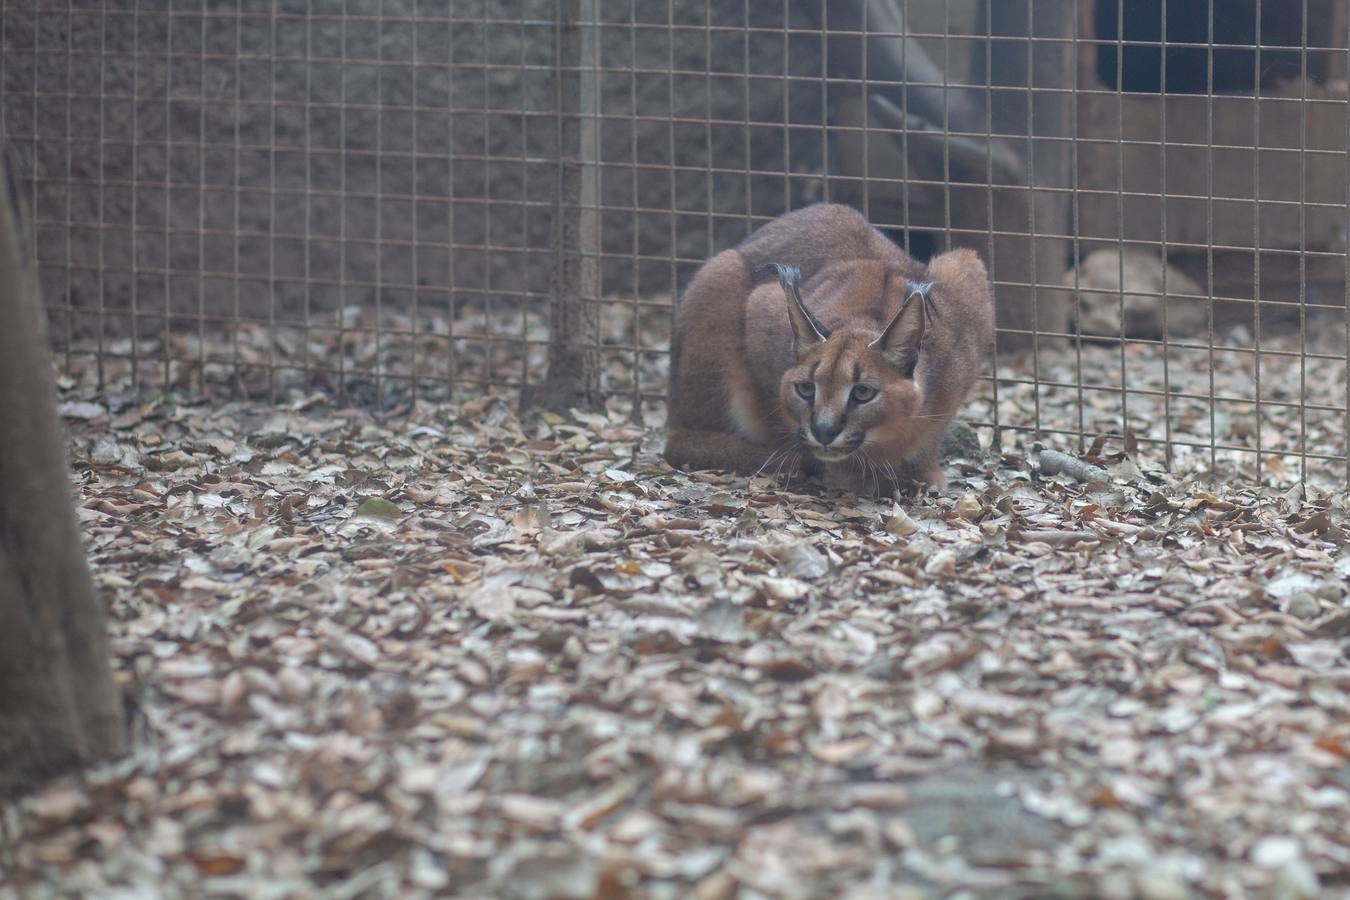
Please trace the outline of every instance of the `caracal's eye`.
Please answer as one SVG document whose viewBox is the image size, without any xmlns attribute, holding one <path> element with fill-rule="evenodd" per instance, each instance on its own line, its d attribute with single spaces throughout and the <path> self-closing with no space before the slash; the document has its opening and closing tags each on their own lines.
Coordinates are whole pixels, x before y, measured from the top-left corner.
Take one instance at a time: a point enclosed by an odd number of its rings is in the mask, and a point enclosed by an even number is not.
<svg viewBox="0 0 1350 900">
<path fill-rule="evenodd" d="M 878 390 L 874 387 L 862 384 L 858 384 L 853 387 L 849 398 L 855 403 L 860 404 L 864 404 L 874 399 L 878 394 Z"/>
<path fill-rule="evenodd" d="M 815 395 L 815 386 L 813 382 L 809 381 L 797 381 L 794 386 L 797 395 L 804 400 L 811 401 Z"/>
</svg>

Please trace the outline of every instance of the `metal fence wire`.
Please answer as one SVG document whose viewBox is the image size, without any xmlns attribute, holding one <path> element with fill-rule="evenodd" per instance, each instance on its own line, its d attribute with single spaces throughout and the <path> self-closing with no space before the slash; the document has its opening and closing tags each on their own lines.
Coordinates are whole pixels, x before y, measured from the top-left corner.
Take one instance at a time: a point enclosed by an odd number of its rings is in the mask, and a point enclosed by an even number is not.
<svg viewBox="0 0 1350 900">
<path fill-rule="evenodd" d="M 1349 477 L 1350 389 L 1347 384 L 1350 177 L 1346 3 L 1326 0 L 859 0 L 768 3 L 745 0 L 0 0 L 2 132 L 27 203 L 54 342 L 68 381 L 116 394 L 223 392 L 279 402 L 321 391 L 384 410 L 492 391 L 524 402 L 599 403 L 657 425 L 662 415 L 672 302 L 700 263 L 779 213 L 819 200 L 851 203 L 917 257 L 954 245 L 978 248 L 996 281 L 999 353 L 967 413 L 996 444 L 1019 434 L 1081 447 L 1111 435 L 1182 470 L 1344 486 Z"/>
</svg>

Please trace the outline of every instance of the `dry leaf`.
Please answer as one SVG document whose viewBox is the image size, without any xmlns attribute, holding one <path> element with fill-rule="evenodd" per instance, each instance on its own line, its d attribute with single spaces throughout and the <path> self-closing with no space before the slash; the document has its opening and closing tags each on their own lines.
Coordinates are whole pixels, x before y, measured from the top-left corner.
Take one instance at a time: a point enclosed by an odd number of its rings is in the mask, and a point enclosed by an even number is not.
<svg viewBox="0 0 1350 900">
<path fill-rule="evenodd" d="M 1246 436 L 1269 463 L 1305 439 L 1309 447 L 1340 446 L 1337 417 L 1309 415 L 1305 430 L 1282 403 L 1252 409 L 1250 352 L 1215 349 L 1214 389 L 1235 400 L 1211 411 L 1207 364 L 1194 374 L 1171 350 L 1168 385 L 1162 385 L 1162 349 L 1147 343 L 1123 348 L 1140 401 L 1122 418 L 1118 393 L 1047 387 L 1118 379 L 1122 347 L 1041 347 L 1038 394 L 1026 372 L 1001 354 L 997 373 L 1000 422 L 1039 418 L 1046 449 L 1126 483 L 1104 490 L 1066 474 L 1033 479 L 1028 458 L 1036 454 L 1010 430 L 1000 437 L 1004 456 L 975 454 L 945 467 L 949 488 L 904 493 L 901 501 L 836 494 L 801 481 L 672 470 L 660 458 L 659 405 L 644 410 L 653 427 L 632 424 L 630 370 L 605 374 L 606 409 L 520 418 L 514 395 L 467 398 L 458 409 L 432 401 L 448 321 L 404 322 L 382 333 L 378 357 L 368 309 L 343 312 L 346 329 L 307 329 L 312 359 L 342 362 L 348 405 L 268 364 L 281 334 L 241 329 L 239 352 L 275 377 L 283 405 L 238 398 L 132 404 L 129 371 L 92 371 L 65 383 L 62 403 L 89 403 L 107 412 L 66 419 L 83 537 L 106 609 L 118 685 L 131 702 L 134 751 L 54 783 L 3 809 L 5 878 L 55 895 L 110 895 L 155 872 L 155 889 L 168 894 L 254 892 L 263 881 L 298 897 L 334 891 L 476 896 L 906 896 L 904 884 L 991 897 L 1065 890 L 1087 897 L 1333 891 L 1345 792 L 1335 777 L 1348 757 L 1345 582 L 1341 469 L 1293 491 L 1293 455 L 1262 471 L 1273 487 L 1253 488 L 1254 467 L 1224 450 L 1184 446 L 1197 435 Z M 470 334 L 496 332 L 495 305 L 457 304 L 457 364 L 487 377 L 520 378 L 507 344 L 476 356 Z M 416 406 L 382 419 L 359 407 L 413 357 L 424 374 Z M 1298 344 L 1261 358 L 1261 386 L 1268 396 L 1301 397 Z M 1344 362 L 1308 354 L 1307 395 L 1343 405 Z M 230 359 L 234 349 L 208 333 L 204 348 L 173 344 L 186 380 L 212 377 L 196 361 Z M 668 315 L 652 308 L 601 336 L 622 347 L 668 327 Z M 1080 418 L 1090 430 L 1120 433 L 1082 453 L 1072 437 Z M 664 357 L 647 358 L 642 390 L 664 384 Z M 547 326 L 520 306 L 500 314 L 527 331 Z M 517 38 L 457 29 L 510 55 Z M 992 389 L 968 404 L 971 420 L 992 420 Z M 1168 460 L 1161 431 L 1165 391 L 1174 441 Z M 371 498 L 392 518 L 356 514 Z"/>
</svg>

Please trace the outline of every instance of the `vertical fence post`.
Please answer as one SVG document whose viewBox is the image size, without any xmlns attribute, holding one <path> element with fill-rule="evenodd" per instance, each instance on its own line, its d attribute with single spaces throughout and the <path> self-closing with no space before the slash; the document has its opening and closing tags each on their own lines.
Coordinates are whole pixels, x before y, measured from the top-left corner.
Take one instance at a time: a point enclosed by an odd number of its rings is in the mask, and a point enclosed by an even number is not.
<svg viewBox="0 0 1350 900">
<path fill-rule="evenodd" d="M 532 400 L 548 408 L 591 407 L 599 401 L 598 364 L 596 349 L 599 279 L 598 138 L 596 73 L 598 66 L 596 0 L 558 0 L 555 35 L 556 101 L 558 140 L 558 161 L 553 214 L 553 261 L 547 379 Z"/>
</svg>

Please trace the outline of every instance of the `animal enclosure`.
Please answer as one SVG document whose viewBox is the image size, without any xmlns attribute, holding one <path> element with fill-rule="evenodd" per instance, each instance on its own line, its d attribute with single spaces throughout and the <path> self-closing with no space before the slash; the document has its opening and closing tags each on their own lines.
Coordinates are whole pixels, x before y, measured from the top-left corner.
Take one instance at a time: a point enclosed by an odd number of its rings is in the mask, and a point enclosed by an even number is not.
<svg viewBox="0 0 1350 900">
<path fill-rule="evenodd" d="M 1182 472 L 1343 484 L 1350 470 L 1347 445 L 1347 27 L 1344 5 L 1326 0 L 1281 4 L 1082 0 L 869 4 L 709 2 L 416 2 L 412 0 L 3 2 L 3 133 L 35 241 L 53 341 L 69 380 L 107 392 L 225 393 L 281 403 L 319 392 L 384 412 L 491 391 L 524 403 L 611 403 L 648 425 L 661 422 L 671 304 L 698 264 L 776 214 L 818 200 L 852 203 L 918 257 L 948 246 L 972 246 L 987 259 L 1000 307 L 1000 349 L 967 416 L 992 446 L 1043 440 L 1083 449 L 1099 436 L 1117 436 Z"/>
<path fill-rule="evenodd" d="M 19 309 L 0 334 L 0 586 L 0 616 L 0 761 L 0 897 L 104 896 L 625 898 L 1350 897 L 1350 538 L 1347 23 L 1345 0 L 0 0 L 0 198 L 0 284 L 0 309 Z M 918 258 L 971 247 L 993 275 L 998 339 L 941 465 L 947 485 L 879 496 L 784 477 L 673 468 L 662 454 L 672 308 L 703 261 L 781 213 L 828 200 L 852 205 Z M 66 759 L 11 725 L 68 721 L 86 705 L 101 728 L 62 728 Z M 29 774 L 83 759 L 99 733 L 129 751 L 36 786 Z M 40 363 L 39 321 L 55 351 L 55 378 Z M 77 603 L 52 602 L 51 578 L 64 579 Z M 65 441 L 48 406 L 55 381 Z"/>
</svg>

